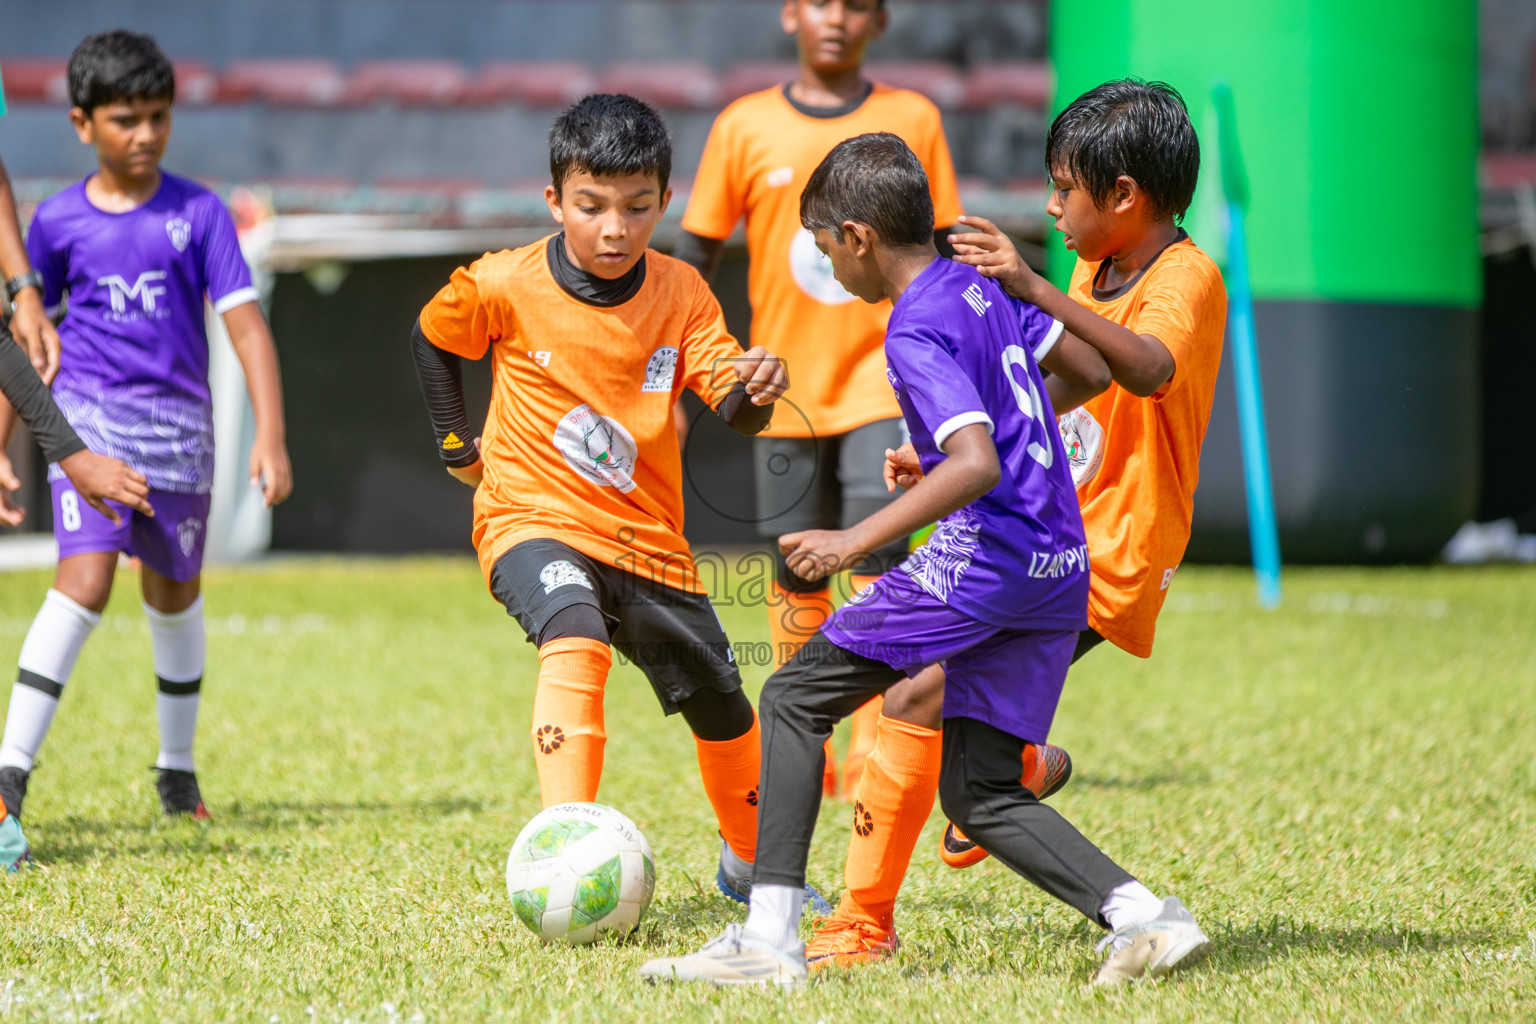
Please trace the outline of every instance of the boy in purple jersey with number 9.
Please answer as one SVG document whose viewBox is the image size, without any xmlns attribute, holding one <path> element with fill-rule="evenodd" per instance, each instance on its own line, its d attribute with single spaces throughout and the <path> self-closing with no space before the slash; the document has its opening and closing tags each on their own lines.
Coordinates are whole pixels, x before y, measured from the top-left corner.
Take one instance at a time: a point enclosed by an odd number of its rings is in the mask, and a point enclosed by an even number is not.
<svg viewBox="0 0 1536 1024">
<path fill-rule="evenodd" d="M 844 288 L 865 301 L 894 300 L 885 342 L 887 370 L 921 464 L 922 475 L 898 472 L 907 493 L 849 530 L 790 533 L 779 540 L 790 568 L 807 580 L 832 574 L 894 537 L 938 521 L 928 544 L 852 599 L 765 686 L 759 703 L 762 739 L 758 848 L 748 918 L 691 956 L 651 961 L 640 970 L 650 980 L 796 985 L 808 978 L 804 945 L 796 938 L 803 879 L 819 803 L 822 743 L 837 721 L 876 695 L 931 664 L 946 665 L 939 797 L 949 818 L 1002 863 L 1112 932 L 1097 984 L 1122 984 L 1196 962 L 1211 945 L 1183 904 L 1170 896 L 1155 921 L 1134 912 L 1155 896 L 1021 783 L 1019 766 L 1026 743 L 1045 742 L 1080 631 L 1086 627 L 1088 560 L 1070 469 L 1035 357 L 1060 338 L 1062 325 L 1035 307 L 1017 302 L 973 268 L 939 258 L 932 239 L 933 218 L 926 177 L 916 155 L 895 135 L 876 133 L 854 137 L 836 146 L 809 179 L 801 198 L 801 217 Z"/>
<path fill-rule="evenodd" d="M 76 660 L 110 596 L 119 551 L 141 560 L 141 588 L 152 641 L 160 741 L 157 787 L 165 813 L 207 818 L 194 768 L 192 749 L 205 661 L 200 575 L 214 465 L 204 298 L 222 316 L 247 381 L 257 423 L 249 474 L 270 508 L 292 490 L 276 354 L 227 211 L 213 192 L 158 169 L 169 136 L 175 83 L 171 65 L 151 37 L 115 30 L 84 39 L 69 60 L 70 118 L 82 142 L 95 147 L 98 170 L 38 206 L 26 243 L 32 263 L 43 278 L 44 306 L 57 307 L 68 295 L 68 309 L 60 325 L 61 363 L 53 395 L 77 433 L 92 450 L 124 461 L 147 477 L 153 518 L 117 503 L 118 525 L 86 503 L 56 466 L 51 468 L 54 523 L 60 558 L 55 580 L 23 643 L 0 748 L 0 799 L 18 820 L 33 764 Z"/>
</svg>

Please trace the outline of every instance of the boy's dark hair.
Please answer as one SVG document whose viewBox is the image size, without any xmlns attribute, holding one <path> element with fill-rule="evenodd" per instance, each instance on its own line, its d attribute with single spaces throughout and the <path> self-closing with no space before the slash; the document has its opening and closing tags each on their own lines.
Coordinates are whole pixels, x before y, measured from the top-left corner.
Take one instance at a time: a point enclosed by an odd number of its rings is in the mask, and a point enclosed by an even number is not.
<svg viewBox="0 0 1536 1024">
<path fill-rule="evenodd" d="M 1167 83 L 1127 78 L 1106 82 L 1077 98 L 1055 118 L 1047 135 L 1045 153 L 1048 174 L 1066 170 L 1101 208 L 1113 193 L 1117 178 L 1124 174 L 1135 181 L 1147 197 L 1152 216 L 1180 221 L 1193 199 L 1200 163 L 1199 143 L 1180 93 Z"/>
<path fill-rule="evenodd" d="M 928 179 L 921 162 L 901 138 L 891 133 L 869 133 L 849 138 L 833 148 L 811 175 L 801 195 L 800 212 L 802 225 L 813 232 L 823 228 L 841 239 L 845 220 L 869 224 L 888 246 L 907 246 L 933 242 L 934 214 Z"/>
<path fill-rule="evenodd" d="M 656 173 L 662 192 L 666 190 L 670 175 L 672 156 L 671 138 L 666 125 L 654 108 L 640 100 L 626 94 L 591 94 L 578 101 L 556 118 L 549 131 L 550 171 L 557 196 L 570 175 L 583 171 L 596 177 Z"/>
<path fill-rule="evenodd" d="M 119 29 L 87 36 L 75 49 L 68 63 L 68 85 L 71 103 L 89 115 L 97 107 L 123 101 L 167 99 L 174 102 L 175 80 L 172 66 L 153 38 L 147 35 Z"/>
</svg>

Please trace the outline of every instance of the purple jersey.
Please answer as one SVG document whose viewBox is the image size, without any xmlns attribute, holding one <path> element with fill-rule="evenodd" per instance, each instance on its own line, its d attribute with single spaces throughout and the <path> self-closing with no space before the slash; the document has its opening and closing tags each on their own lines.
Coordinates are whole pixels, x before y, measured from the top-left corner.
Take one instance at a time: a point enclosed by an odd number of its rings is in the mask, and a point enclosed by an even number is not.
<svg viewBox="0 0 1536 1024">
<path fill-rule="evenodd" d="M 73 426 L 92 451 L 120 458 L 145 474 L 152 488 L 182 493 L 208 493 L 213 483 L 213 438 L 204 307 L 205 294 L 218 314 L 258 298 L 237 242 L 232 220 L 216 195 L 193 182 L 163 173 L 160 189 L 149 202 L 125 214 L 108 213 L 90 204 L 83 180 L 41 203 L 26 238 L 32 264 L 44 277 L 44 305 L 54 308 L 68 293 L 68 311 L 59 328 L 62 346 L 61 368 L 52 393 Z"/>
<path fill-rule="evenodd" d="M 885 341 L 887 370 L 925 473 L 943 459 L 942 445 L 960 427 L 980 423 L 990 431 L 1001 467 L 1001 480 L 989 493 L 941 520 L 928 542 L 903 562 L 902 569 L 927 593 L 967 616 L 996 626 L 1042 630 L 1086 629 L 1088 562 L 1082 522 L 1065 452 L 1036 362 L 1058 339 L 1063 325 L 1035 307 L 1015 301 L 971 267 L 938 258 L 895 302 Z"/>
</svg>

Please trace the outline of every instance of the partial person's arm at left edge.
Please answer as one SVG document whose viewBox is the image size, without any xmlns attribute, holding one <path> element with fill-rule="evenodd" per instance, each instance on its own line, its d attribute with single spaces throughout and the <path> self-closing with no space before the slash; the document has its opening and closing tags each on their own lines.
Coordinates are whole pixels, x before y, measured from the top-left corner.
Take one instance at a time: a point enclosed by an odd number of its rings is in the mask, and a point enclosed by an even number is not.
<svg viewBox="0 0 1536 1024">
<path fill-rule="evenodd" d="M 13 423 L 13 412 L 27 423 L 49 462 L 56 462 L 86 447 L 54 401 L 47 387 L 21 347 L 12 341 L 10 333 L 0 325 L 0 388 L 8 402 L 0 411 L 0 454 L 4 454 Z"/>
<path fill-rule="evenodd" d="M 256 422 L 256 438 L 251 450 L 249 469 L 251 485 L 263 487 L 264 506 L 271 508 L 286 499 L 292 491 L 292 469 L 286 445 L 285 424 L 281 383 L 277 355 L 270 331 L 258 303 L 251 301 L 235 306 L 224 313 L 223 318 L 235 352 L 244 372 Z"/>
<path fill-rule="evenodd" d="M 846 568 L 867 554 L 942 518 L 988 493 L 1002 477 L 996 449 L 985 424 L 972 423 L 955 430 L 944 442 L 945 459 L 896 499 L 848 530 L 811 530 L 788 534 L 780 538 L 780 547 L 791 570 L 807 581 L 817 580 Z"/>
<path fill-rule="evenodd" d="M 59 370 L 60 348 L 59 337 L 44 308 L 41 289 L 31 286 L 19 290 L 14 299 L 11 330 L 16 342 L 25 348 L 36 373 L 40 375 L 45 383 L 51 383 Z M 29 273 L 31 265 L 22 237 L 10 181 L 2 163 L 0 163 L 0 284 Z"/>
<path fill-rule="evenodd" d="M 26 511 L 10 502 L 10 494 L 20 488 L 20 482 L 15 476 L 6 451 L 16 413 L 27 423 L 49 462 L 58 464 L 81 498 L 115 525 L 122 523 L 118 513 L 107 501 L 116 501 L 152 517 L 154 513 L 147 499 L 148 485 L 145 477 L 121 461 L 89 451 L 60 410 L 24 352 L 11 341 L 4 328 L 0 327 L 0 416 L 0 523 L 11 526 L 19 525 Z"/>
</svg>

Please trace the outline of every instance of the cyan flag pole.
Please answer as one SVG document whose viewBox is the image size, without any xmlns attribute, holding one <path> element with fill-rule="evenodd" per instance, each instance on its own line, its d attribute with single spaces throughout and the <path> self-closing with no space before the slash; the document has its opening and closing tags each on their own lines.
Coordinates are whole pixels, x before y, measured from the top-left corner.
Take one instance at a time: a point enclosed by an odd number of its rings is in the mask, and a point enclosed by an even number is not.
<svg viewBox="0 0 1536 1024">
<path fill-rule="evenodd" d="M 1255 333 L 1245 231 L 1245 211 L 1248 199 L 1248 184 L 1237 139 L 1232 92 L 1225 82 L 1218 82 L 1211 93 L 1217 120 L 1222 185 L 1228 217 L 1226 282 L 1228 295 L 1228 331 L 1236 391 L 1249 522 L 1250 544 L 1260 603 L 1269 609 L 1278 605 L 1281 598 L 1281 560 L 1270 473 L 1261 382 Z"/>
</svg>

